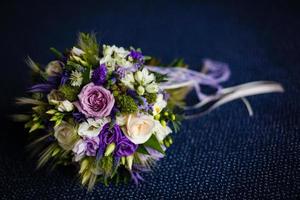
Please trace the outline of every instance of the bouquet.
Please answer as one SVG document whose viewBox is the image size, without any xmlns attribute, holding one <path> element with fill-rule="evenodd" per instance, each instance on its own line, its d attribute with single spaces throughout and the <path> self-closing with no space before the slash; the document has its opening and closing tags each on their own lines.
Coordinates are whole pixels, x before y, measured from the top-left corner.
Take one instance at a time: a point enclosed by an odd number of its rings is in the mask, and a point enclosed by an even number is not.
<svg viewBox="0 0 300 200">
<path fill-rule="evenodd" d="M 152 166 L 160 159 L 164 157 L 166 150 L 172 143 L 171 132 L 178 131 L 181 119 L 186 119 L 201 115 L 227 102 L 241 97 L 251 114 L 252 110 L 249 103 L 244 97 L 250 95 L 269 92 L 284 91 L 279 84 L 272 82 L 255 82 L 235 87 L 223 89 L 219 84 L 228 79 L 230 72 L 226 64 L 209 60 L 205 60 L 204 72 L 200 73 L 187 69 L 183 60 L 178 59 L 167 67 L 158 66 L 158 60 L 142 54 L 141 50 L 133 48 L 125 49 L 120 47 L 105 45 L 100 46 L 97 42 L 94 34 L 79 33 L 78 44 L 62 53 L 52 47 L 51 49 L 55 56 L 54 60 L 43 66 L 28 58 L 27 63 L 32 69 L 32 74 L 34 85 L 28 89 L 27 96 L 17 100 L 18 104 L 31 105 L 25 114 L 15 116 L 20 120 L 26 121 L 26 127 L 34 141 L 29 145 L 33 151 L 39 155 L 38 167 L 43 167 L 47 162 L 52 169 L 58 165 L 74 165 L 78 168 L 78 172 L 82 185 L 86 185 L 91 190 L 98 181 L 108 186 L 112 181 L 116 183 L 133 180 L 136 184 L 143 179 L 141 175 L 142 172 L 150 171 Z M 199 99 L 199 103 L 188 107 L 183 100 L 187 93 L 194 88 Z M 201 90 L 200 85 L 205 85 L 215 89 L 213 94 L 206 94 Z"/>
</svg>

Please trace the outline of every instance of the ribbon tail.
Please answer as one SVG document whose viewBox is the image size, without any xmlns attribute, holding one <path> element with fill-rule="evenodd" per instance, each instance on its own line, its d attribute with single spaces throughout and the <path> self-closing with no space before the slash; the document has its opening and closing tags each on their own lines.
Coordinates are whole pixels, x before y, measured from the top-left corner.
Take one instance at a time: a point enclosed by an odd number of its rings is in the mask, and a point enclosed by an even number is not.
<svg viewBox="0 0 300 200">
<path fill-rule="evenodd" d="M 253 113 L 253 112 L 249 102 L 244 97 L 262 94 L 278 92 L 284 92 L 284 89 L 282 85 L 276 82 L 268 81 L 255 81 L 257 82 L 252 82 L 228 88 L 221 89 L 220 94 L 207 98 L 195 105 L 182 107 L 186 111 L 197 111 L 195 114 L 185 115 L 185 119 L 189 119 L 201 116 L 221 106 L 222 105 L 237 99 L 242 99 L 246 106 L 249 112 L 250 117 Z"/>
</svg>

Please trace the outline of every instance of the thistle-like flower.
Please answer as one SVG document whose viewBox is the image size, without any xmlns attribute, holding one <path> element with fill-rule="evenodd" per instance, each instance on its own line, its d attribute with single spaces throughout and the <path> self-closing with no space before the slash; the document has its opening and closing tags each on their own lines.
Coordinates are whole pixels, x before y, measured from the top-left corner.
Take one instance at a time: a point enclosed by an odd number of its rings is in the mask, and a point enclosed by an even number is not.
<svg viewBox="0 0 300 200">
<path fill-rule="evenodd" d="M 72 71 L 70 78 L 71 81 L 71 85 L 74 86 L 81 86 L 83 80 L 82 73 L 77 71 Z"/>
</svg>

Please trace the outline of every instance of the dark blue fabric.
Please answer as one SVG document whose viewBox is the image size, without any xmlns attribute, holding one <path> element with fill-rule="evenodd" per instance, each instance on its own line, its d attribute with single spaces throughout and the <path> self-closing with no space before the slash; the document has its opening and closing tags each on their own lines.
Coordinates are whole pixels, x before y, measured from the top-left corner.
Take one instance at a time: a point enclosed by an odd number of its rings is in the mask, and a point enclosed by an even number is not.
<svg viewBox="0 0 300 200">
<path fill-rule="evenodd" d="M 1 76 L 0 80 L 1 92 L 0 179 L 0 199 L 300 199 L 300 137 L 299 133 L 300 117 L 300 71 L 299 8 L 290 2 L 266 2 L 258 1 L 221 3 L 212 1 L 97 1 L 92 3 L 88 1 L 48 1 L 12 1 L 2 2 L 1 21 Z M 144 174 L 145 182 L 136 187 L 135 184 L 105 187 L 99 184 L 90 194 L 81 186 L 75 177 L 76 171 L 71 167 L 62 167 L 50 173 L 45 170 L 35 171 L 35 160 L 31 159 L 26 151 L 27 135 L 20 124 L 14 124 L 6 116 L 19 110 L 13 104 L 13 97 L 22 95 L 29 82 L 29 72 L 23 61 L 27 54 L 41 63 L 47 63 L 51 55 L 47 48 L 52 46 L 61 49 L 72 46 L 78 31 L 96 31 L 101 42 L 128 47 L 132 45 L 143 49 L 144 54 L 157 56 L 167 63 L 177 57 L 184 57 L 194 70 L 199 68 L 202 58 L 210 58 L 229 63 L 232 71 L 232 78 L 224 85 L 229 86 L 249 81 L 262 80 L 272 80 L 281 82 L 287 91 L 283 94 L 270 94 L 249 98 L 255 111 L 254 117 L 248 117 L 245 107 L 239 101 L 228 104 L 201 118 L 183 122 L 182 130 L 174 136 L 174 144 L 167 152 L 166 158 L 160 161 L 152 173 Z"/>
</svg>

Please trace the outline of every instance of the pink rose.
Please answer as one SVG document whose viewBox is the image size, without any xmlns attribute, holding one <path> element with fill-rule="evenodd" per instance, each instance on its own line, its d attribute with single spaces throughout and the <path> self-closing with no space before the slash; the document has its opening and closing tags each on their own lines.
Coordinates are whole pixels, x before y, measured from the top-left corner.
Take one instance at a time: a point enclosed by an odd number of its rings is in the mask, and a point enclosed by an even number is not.
<svg viewBox="0 0 300 200">
<path fill-rule="evenodd" d="M 74 103 L 76 104 L 75 105 L 80 112 L 83 113 L 88 119 L 89 117 L 100 118 L 105 117 L 109 115 L 114 105 L 115 101 L 114 97 L 113 96 L 110 91 L 106 89 L 101 86 L 94 85 L 94 83 L 89 83 L 83 87 L 79 95 L 78 94 L 79 102 Z"/>
</svg>

